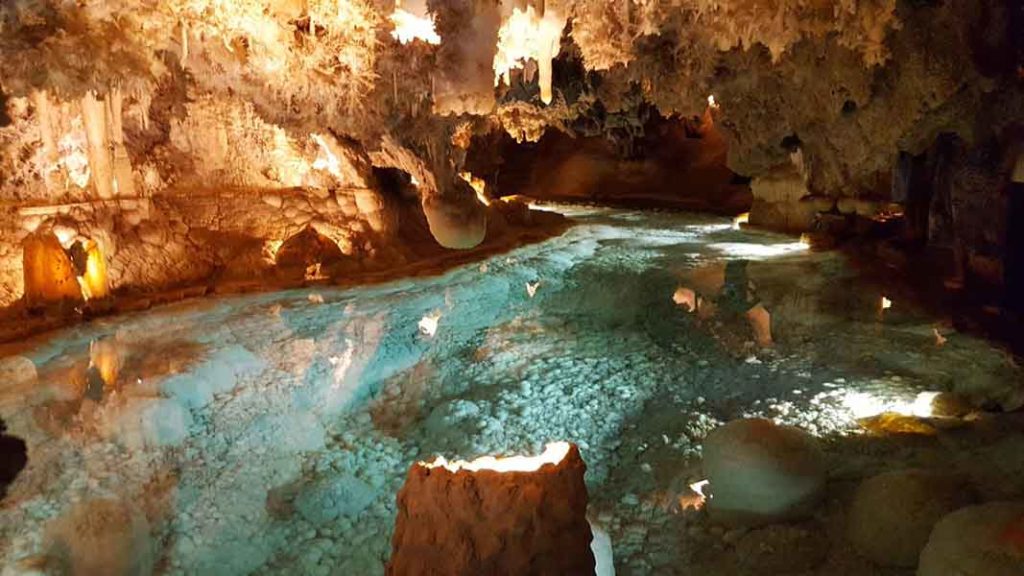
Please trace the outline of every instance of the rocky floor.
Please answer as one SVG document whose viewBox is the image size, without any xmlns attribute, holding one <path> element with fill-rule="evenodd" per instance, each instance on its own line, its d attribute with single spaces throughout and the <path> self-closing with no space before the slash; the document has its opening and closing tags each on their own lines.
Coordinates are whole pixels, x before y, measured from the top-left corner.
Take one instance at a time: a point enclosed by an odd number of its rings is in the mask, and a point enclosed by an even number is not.
<svg viewBox="0 0 1024 576">
<path fill-rule="evenodd" d="M 957 332 L 909 302 L 883 303 L 885 287 L 860 281 L 838 252 L 811 253 L 792 238 L 734 229 L 729 221 L 677 214 L 566 208 L 580 223 L 561 237 L 458 268 L 439 277 L 402 280 L 364 288 L 322 288 L 188 301 L 128 316 L 105 318 L 32 340 L 1 361 L 0 415 L 29 446 L 29 464 L 0 506 L 0 564 L 7 575 L 53 564 L 54 544 L 72 532 L 168 574 L 381 574 L 390 549 L 396 496 L 410 463 L 442 454 L 450 457 L 537 451 L 549 440 L 574 440 L 587 463 L 592 521 L 610 534 L 618 574 L 741 574 L 772 563 L 811 574 L 883 574 L 847 549 L 841 536 L 845 502 L 858 479 L 889 466 L 913 462 L 935 467 L 953 462 L 974 474 L 993 496 L 1017 496 L 1004 481 L 1020 471 L 1022 432 L 1015 422 L 989 416 L 964 428 L 911 435 L 867 434 L 855 420 L 911 403 L 920 392 L 950 390 L 1006 408 L 1019 407 L 1021 372 L 1010 357 L 984 341 Z M 705 435 L 722 422 L 742 416 L 763 416 L 798 426 L 824 439 L 830 464 L 829 498 L 811 522 L 745 532 L 712 526 L 702 511 L 685 511 L 679 500 L 700 477 L 700 446 Z M 760 350 L 745 318 L 725 305 L 691 314 L 673 300 L 678 289 L 691 286 L 711 303 L 725 262 L 741 260 L 750 290 L 770 314 L 775 346 Z M 106 528 L 110 500 L 128 521 Z"/>
</svg>

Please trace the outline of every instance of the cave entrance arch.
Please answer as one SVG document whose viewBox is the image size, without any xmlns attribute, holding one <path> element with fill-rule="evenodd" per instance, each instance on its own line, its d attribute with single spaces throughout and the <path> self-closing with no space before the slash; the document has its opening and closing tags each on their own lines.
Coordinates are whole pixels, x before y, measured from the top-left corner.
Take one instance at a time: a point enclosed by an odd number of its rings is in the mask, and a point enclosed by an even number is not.
<svg viewBox="0 0 1024 576">
<path fill-rule="evenodd" d="M 319 232 L 313 226 L 307 226 L 284 241 L 276 253 L 275 262 L 278 267 L 291 275 L 300 273 L 307 278 L 316 278 L 322 276 L 322 270 L 341 261 L 344 255 L 337 243 Z"/>
</svg>

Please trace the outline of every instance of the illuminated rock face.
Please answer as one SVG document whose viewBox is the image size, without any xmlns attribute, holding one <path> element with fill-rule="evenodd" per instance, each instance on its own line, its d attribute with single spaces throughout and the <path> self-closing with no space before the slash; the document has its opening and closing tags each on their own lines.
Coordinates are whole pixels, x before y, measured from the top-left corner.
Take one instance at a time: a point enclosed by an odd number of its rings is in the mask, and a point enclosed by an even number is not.
<svg viewBox="0 0 1024 576">
<path fill-rule="evenodd" d="M 744 419 L 730 422 L 712 432 L 705 441 L 703 449 L 703 469 L 710 484 L 711 498 L 707 506 L 713 521 L 732 525 L 753 526 L 806 516 L 823 495 L 826 478 L 824 455 L 816 439 L 795 427 L 779 426 L 765 419 Z"/>
<path fill-rule="evenodd" d="M 388 575 L 439 574 L 466 575 L 492 574 L 594 575 L 595 562 L 591 547 L 591 531 L 586 518 L 587 494 L 584 478 L 585 465 L 573 444 L 562 459 L 554 464 L 545 464 L 535 471 L 451 470 L 443 466 L 413 465 L 397 498 L 398 512 L 391 557 L 387 570 Z"/>
<path fill-rule="evenodd" d="M 468 249 L 479 245 L 485 238 L 487 227 L 487 214 L 484 206 L 473 197 L 455 200 L 439 196 L 425 197 L 422 203 L 431 234 L 442 247 L 454 249 Z"/>
<path fill-rule="evenodd" d="M 1018 576 L 1024 572 L 1024 502 L 996 502 L 961 509 L 946 516 L 935 526 L 920 557 L 917 576 Z"/>
<path fill-rule="evenodd" d="M 82 293 L 76 277 L 74 264 L 54 234 L 47 232 L 39 232 L 24 241 L 24 270 L 25 302 L 30 307 L 67 301 L 77 302 L 82 300 Z"/>
<path fill-rule="evenodd" d="M 937 521 L 948 513 L 972 502 L 973 494 L 961 479 L 947 474 L 918 470 L 905 470 L 880 474 L 864 481 L 858 489 L 849 513 L 848 535 L 851 542 L 859 553 L 880 565 L 912 567 L 917 564 L 919 555 Z"/>
</svg>

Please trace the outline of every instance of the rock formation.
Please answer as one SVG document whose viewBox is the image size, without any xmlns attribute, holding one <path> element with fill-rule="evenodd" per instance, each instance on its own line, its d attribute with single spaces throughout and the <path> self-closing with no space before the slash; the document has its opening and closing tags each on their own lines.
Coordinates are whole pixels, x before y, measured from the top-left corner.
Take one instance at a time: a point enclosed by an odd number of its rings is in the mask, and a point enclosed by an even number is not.
<svg viewBox="0 0 1024 576">
<path fill-rule="evenodd" d="M 776 425 L 765 419 L 746 419 L 733 421 L 713 431 L 705 441 L 703 449 L 703 469 L 708 480 L 711 496 L 707 507 L 713 521 L 740 526 L 756 526 L 806 516 L 811 512 L 824 493 L 826 468 L 823 453 L 815 438 L 797 428 Z"/>
<path fill-rule="evenodd" d="M 912 567 L 917 565 L 919 555 L 938 520 L 950 512 L 972 503 L 975 494 L 961 478 L 934 472 L 915 470 L 904 470 L 884 473 L 865 480 L 858 489 L 850 509 L 848 534 L 853 545 L 859 552 L 882 566 L 895 566 Z"/>
<path fill-rule="evenodd" d="M 964 508 L 942 518 L 931 533 L 927 544 L 921 554 L 917 573 L 921 576 L 950 576 L 954 575 L 983 576 L 1008 576 L 1021 574 L 1024 564 L 1024 504 L 1017 502 L 994 502 L 986 504 Z"/>
<path fill-rule="evenodd" d="M 575 444 L 549 444 L 544 454 L 536 457 L 486 458 L 467 463 L 450 463 L 441 459 L 432 464 L 414 463 L 398 496 L 398 515 L 387 573 L 394 575 L 421 574 L 594 574 L 595 560 L 591 548 L 591 530 L 586 518 L 587 493 L 583 478 L 586 467 Z"/>
<path fill-rule="evenodd" d="M 40 0 L 0 6 L 0 104 L 0 307 L 32 302 L 41 272 L 27 264 L 24 244 L 30 235 L 57 227 L 65 251 L 75 242 L 95 247 L 105 266 L 109 291 L 160 290 L 227 279 L 267 280 L 278 246 L 307 227 L 335 243 L 345 257 L 334 273 L 390 270 L 424 256 L 403 231 L 425 222 L 436 248 L 463 249 L 501 240 L 488 224 L 488 213 L 458 175 L 467 170 L 486 182 L 490 197 L 526 192 L 610 201 L 647 201 L 724 212 L 751 210 L 751 223 L 793 231 L 905 212 L 912 239 L 947 252 L 965 272 L 999 288 L 1019 276 L 1007 196 L 1022 137 L 1022 9 L 1010 0 L 985 0 L 975 3 L 872 0 L 863 2 L 562 0 L 510 2 L 431 0 L 403 8 L 368 0 L 318 0 L 304 3 L 116 0 L 84 4 Z"/>
</svg>

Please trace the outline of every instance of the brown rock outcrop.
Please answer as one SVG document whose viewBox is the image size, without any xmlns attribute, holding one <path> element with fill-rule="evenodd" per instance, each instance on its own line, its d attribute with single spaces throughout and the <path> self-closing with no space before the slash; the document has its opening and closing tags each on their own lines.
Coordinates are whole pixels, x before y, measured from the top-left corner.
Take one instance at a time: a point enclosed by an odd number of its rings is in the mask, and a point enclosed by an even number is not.
<svg viewBox="0 0 1024 576">
<path fill-rule="evenodd" d="M 440 459 L 433 464 L 414 464 L 398 497 L 398 516 L 387 574 L 394 576 L 416 574 L 477 575 L 482 574 L 589 575 L 594 573 L 595 561 L 590 547 L 591 533 L 586 517 L 587 493 L 584 481 L 585 465 L 575 444 L 549 444 L 544 456 L 532 458 L 483 459 L 470 463 L 447 463 Z M 508 471 L 499 471 L 492 468 L 512 468 Z"/>
</svg>

